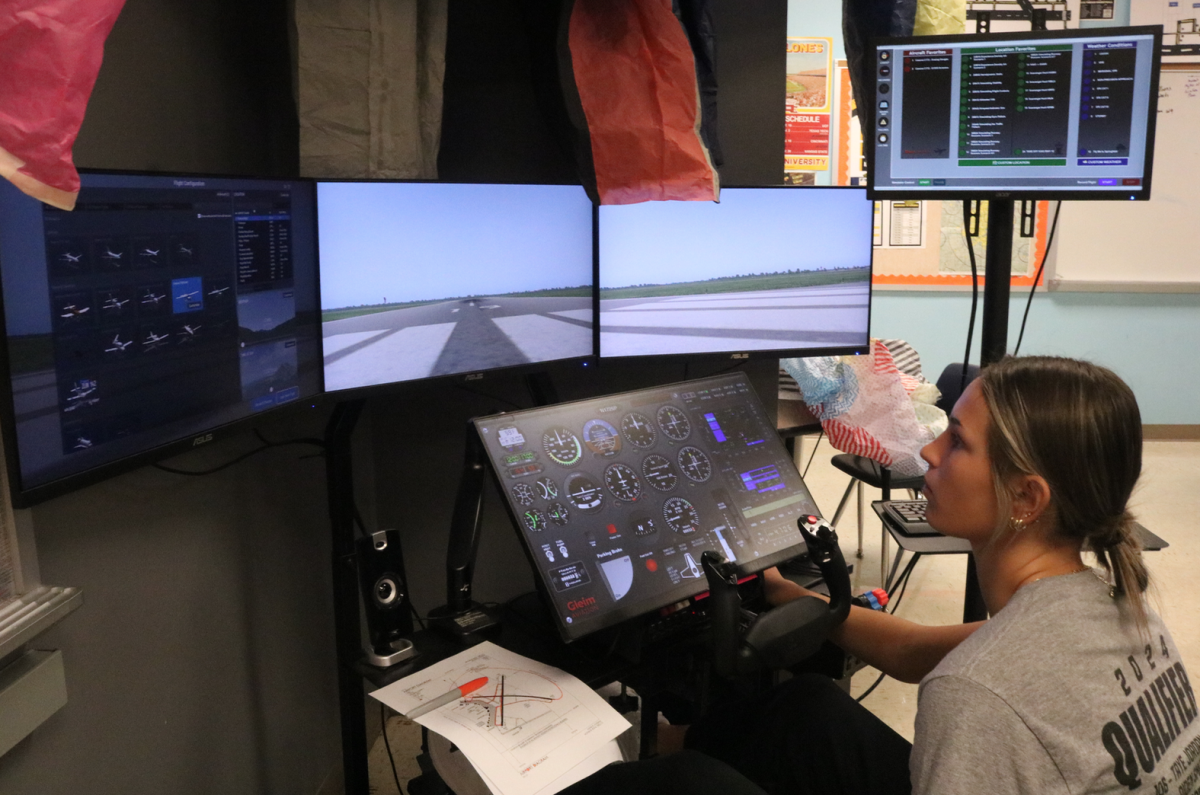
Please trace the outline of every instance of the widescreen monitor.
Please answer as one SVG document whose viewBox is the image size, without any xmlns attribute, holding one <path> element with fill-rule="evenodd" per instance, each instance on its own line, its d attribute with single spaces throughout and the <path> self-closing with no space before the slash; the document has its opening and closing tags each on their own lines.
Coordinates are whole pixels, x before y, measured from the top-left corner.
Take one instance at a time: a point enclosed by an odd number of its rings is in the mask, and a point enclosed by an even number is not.
<svg viewBox="0 0 1200 795">
<path fill-rule="evenodd" d="M 743 576 L 759 571 L 805 551 L 796 520 L 819 511 L 744 373 L 735 373 L 479 419 L 475 423 L 527 553 L 549 598 L 561 636 L 568 641 L 702 593 L 708 586 L 699 561 L 708 549 L 735 563 Z"/>
<path fill-rule="evenodd" d="M 213 431 L 262 412 L 321 393 L 315 247 L 314 184 L 303 181 L 84 172 L 75 210 L 69 213 L 44 205 L 0 180 L 0 277 L 7 357 L 2 392 L 5 443 L 13 500 L 22 505 L 49 497 L 174 450 L 209 440 Z"/>
<path fill-rule="evenodd" d="M 723 188 L 719 202 L 653 202 L 620 206 L 602 206 L 599 211 L 600 357 L 678 356 L 779 357 L 863 352 L 868 345 L 873 213 L 864 188 L 838 187 L 808 188 Z"/>
<path fill-rule="evenodd" d="M 593 356 L 593 208 L 581 186 L 325 181 L 317 183 L 325 382 L 327 391 L 339 391 Z"/>
<path fill-rule="evenodd" d="M 1133 28 L 1091 28 L 1060 31 L 876 40 L 872 45 L 871 125 L 868 129 L 868 184 L 873 198 L 985 199 L 992 198 L 1149 200 L 1160 59 L 1161 27 Z"/>
</svg>

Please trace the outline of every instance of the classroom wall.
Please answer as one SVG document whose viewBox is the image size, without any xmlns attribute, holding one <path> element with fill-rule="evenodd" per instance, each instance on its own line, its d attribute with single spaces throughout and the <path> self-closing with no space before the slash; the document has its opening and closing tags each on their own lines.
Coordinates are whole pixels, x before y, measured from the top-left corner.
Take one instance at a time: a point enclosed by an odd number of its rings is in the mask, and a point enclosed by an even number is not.
<svg viewBox="0 0 1200 795">
<path fill-rule="evenodd" d="M 314 793 L 341 765 L 330 588 L 330 547 L 322 461 L 303 446 L 269 451 L 216 475 L 190 479 L 146 467 L 31 509 L 42 581 L 83 588 L 83 607 L 33 642 L 34 647 L 63 650 L 69 703 L 0 760 L 0 791 L 6 795 L 73 795 Z M 251 5 L 222 0 L 179 4 L 170 0 L 129 0 L 110 37 L 91 106 L 75 150 L 76 163 L 85 167 L 275 174 L 295 172 L 295 143 L 287 147 L 290 82 L 276 79 L 288 75 L 284 0 Z M 261 425 L 268 439 L 321 435 L 327 410 L 300 408 Z M 248 431 L 171 461 L 178 467 L 200 469 L 223 462 L 259 445 Z"/>
<path fill-rule="evenodd" d="M 1200 425 L 1200 367 L 1195 356 L 1195 341 L 1200 338 L 1200 294 L 1171 294 L 1073 292 L 1039 293 L 1035 293 L 1020 353 L 1070 356 L 1087 359 L 1111 368 L 1131 385 L 1138 399 L 1145 425 Z M 963 361 L 971 300 L 970 292 L 919 292 L 875 290 L 872 297 L 872 334 L 879 337 L 908 339 L 921 356 L 926 375 L 934 381 L 946 364 Z M 1018 292 L 1010 299 L 1009 351 L 1015 348 L 1029 292 Z M 981 295 L 971 360 L 978 363 L 982 315 Z"/>
</svg>

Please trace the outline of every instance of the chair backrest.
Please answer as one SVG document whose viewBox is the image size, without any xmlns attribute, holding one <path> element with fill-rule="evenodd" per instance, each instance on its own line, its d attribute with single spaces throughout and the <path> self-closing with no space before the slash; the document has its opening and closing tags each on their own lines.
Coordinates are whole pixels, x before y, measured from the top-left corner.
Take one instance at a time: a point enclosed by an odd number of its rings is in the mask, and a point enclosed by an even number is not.
<svg viewBox="0 0 1200 795">
<path fill-rule="evenodd" d="M 963 380 L 963 363 L 951 363 L 945 367 L 938 379 L 936 385 L 941 394 L 935 405 L 949 414 L 965 387 Z M 979 375 L 980 369 L 978 365 L 967 365 L 966 385 L 970 383 Z"/>
</svg>

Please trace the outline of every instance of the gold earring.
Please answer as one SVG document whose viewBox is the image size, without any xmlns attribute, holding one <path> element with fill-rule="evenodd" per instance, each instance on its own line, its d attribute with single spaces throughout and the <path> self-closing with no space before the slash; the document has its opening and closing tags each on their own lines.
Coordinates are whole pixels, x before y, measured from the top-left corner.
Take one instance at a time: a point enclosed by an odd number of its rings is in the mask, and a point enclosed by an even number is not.
<svg viewBox="0 0 1200 795">
<path fill-rule="evenodd" d="M 1027 523 L 1024 519 L 1017 517 L 1011 517 L 1009 523 L 1010 529 L 1014 532 L 1019 533 L 1025 529 Z"/>
</svg>

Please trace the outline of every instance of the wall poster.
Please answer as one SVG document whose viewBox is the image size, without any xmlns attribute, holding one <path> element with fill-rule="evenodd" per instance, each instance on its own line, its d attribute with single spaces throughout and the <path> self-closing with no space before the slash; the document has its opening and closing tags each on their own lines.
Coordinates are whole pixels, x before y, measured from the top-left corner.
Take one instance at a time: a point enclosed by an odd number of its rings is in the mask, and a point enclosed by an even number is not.
<svg viewBox="0 0 1200 795">
<path fill-rule="evenodd" d="M 786 67 L 784 184 L 814 184 L 814 172 L 829 170 L 831 158 L 831 123 L 833 65 L 832 52 L 832 39 L 827 37 L 787 37 Z"/>
</svg>

